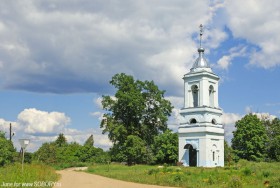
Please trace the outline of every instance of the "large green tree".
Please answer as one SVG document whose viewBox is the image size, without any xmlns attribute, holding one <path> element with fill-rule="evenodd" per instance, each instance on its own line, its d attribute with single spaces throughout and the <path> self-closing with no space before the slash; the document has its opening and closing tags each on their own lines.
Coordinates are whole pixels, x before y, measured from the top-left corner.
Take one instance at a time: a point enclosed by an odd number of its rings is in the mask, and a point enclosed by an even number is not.
<svg viewBox="0 0 280 188">
<path fill-rule="evenodd" d="M 138 136 L 146 145 L 151 145 L 154 141 L 154 137 L 158 135 L 158 134 L 167 130 L 167 124 L 168 116 L 170 116 L 172 109 L 171 103 L 168 100 L 164 99 L 164 95 L 165 91 L 161 91 L 154 83 L 153 81 L 144 81 L 136 80 L 131 76 L 121 73 L 113 76 L 110 82 L 117 90 L 114 97 L 104 95 L 102 101 L 103 109 L 108 112 L 104 114 L 101 126 L 103 129 L 103 133 L 108 133 L 108 137 L 113 143 L 112 151 L 119 160 L 125 159 L 129 162 L 132 162 L 131 155 L 128 155 L 129 152 L 124 152 L 129 148 L 126 148 L 129 137 L 132 142 L 130 135 L 137 136 L 133 138 L 134 142 Z"/>
<path fill-rule="evenodd" d="M 2 166 L 10 163 L 13 162 L 13 161 L 15 154 L 16 151 L 14 147 L 12 142 L 11 141 L 6 139 L 5 135 L 6 134 L 1 131 L 0 132 L 0 166 Z"/>
<path fill-rule="evenodd" d="M 94 140 L 93 135 L 89 135 L 91 136 L 85 141 L 84 146 L 88 146 L 93 147 L 94 143 Z"/>
<path fill-rule="evenodd" d="M 137 136 L 133 135 L 129 135 L 126 140 L 124 144 L 125 148 L 124 154 L 126 155 L 127 159 L 129 165 L 135 163 L 141 163 L 145 162 L 146 157 L 147 153 L 146 146 L 145 148 L 145 143 L 142 139 Z"/>
<path fill-rule="evenodd" d="M 267 152 L 269 159 L 273 160 L 280 161 L 280 119 L 278 118 L 276 118 L 272 120 L 272 121 L 268 119 L 263 121 L 264 124 L 267 132 L 268 140 L 267 148 Z"/>
<path fill-rule="evenodd" d="M 43 143 L 41 147 L 34 153 L 33 158 L 34 160 L 43 162 L 49 165 L 52 165 L 57 163 L 57 145 L 53 142 L 51 143 Z"/>
<path fill-rule="evenodd" d="M 250 113 L 245 116 L 240 120 L 235 123 L 236 131 L 233 132 L 232 147 L 235 151 L 238 157 L 242 158 L 243 159 L 256 161 L 257 160 L 263 160 L 266 154 L 266 144 L 268 140 L 268 139 L 265 128 L 263 125 L 262 121 L 255 115 Z"/>
<path fill-rule="evenodd" d="M 94 144 L 94 139 L 92 134 L 85 142 L 83 146 L 80 149 L 80 160 L 83 162 L 91 162 L 93 161 L 93 157 L 95 156 L 97 152 L 97 148 L 95 148 L 93 144 Z"/>
<path fill-rule="evenodd" d="M 155 155 L 156 161 L 158 163 L 164 164 L 165 163 L 169 164 L 171 163 L 175 164 L 178 160 L 178 135 L 177 133 L 173 133 L 169 130 L 168 130 L 163 133 L 159 135 L 154 138 L 154 143 L 152 146 L 153 151 Z"/>
</svg>

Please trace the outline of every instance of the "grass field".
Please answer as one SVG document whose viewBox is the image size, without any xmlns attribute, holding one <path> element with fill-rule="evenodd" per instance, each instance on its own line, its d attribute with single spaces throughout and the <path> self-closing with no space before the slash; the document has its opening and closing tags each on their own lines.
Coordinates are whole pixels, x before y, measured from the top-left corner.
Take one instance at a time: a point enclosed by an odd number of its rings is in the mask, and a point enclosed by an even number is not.
<svg viewBox="0 0 280 188">
<path fill-rule="evenodd" d="M 5 188 L 14 187 L 33 187 L 33 188 L 37 187 L 44 188 L 49 187 L 47 188 L 53 187 L 53 186 L 59 178 L 58 174 L 56 174 L 54 169 L 48 166 L 40 164 L 24 164 L 24 170 L 22 174 L 22 171 L 21 164 L 15 164 L 10 166 L 2 167 L 0 169 L 0 187 L 7 187 Z"/>
<path fill-rule="evenodd" d="M 117 164 L 105 165 L 95 165 L 89 167 L 88 172 L 112 178 L 128 181 L 149 184 L 153 184 L 167 186 L 172 186 L 194 188 L 215 187 L 243 187 L 247 188 L 266 187 L 280 187 L 280 163 L 257 163 L 241 160 L 239 163 L 231 167 L 219 168 L 181 167 L 171 166 L 169 167 L 165 166 L 160 168 L 156 166 L 138 165 L 129 167 L 124 165 Z"/>
</svg>

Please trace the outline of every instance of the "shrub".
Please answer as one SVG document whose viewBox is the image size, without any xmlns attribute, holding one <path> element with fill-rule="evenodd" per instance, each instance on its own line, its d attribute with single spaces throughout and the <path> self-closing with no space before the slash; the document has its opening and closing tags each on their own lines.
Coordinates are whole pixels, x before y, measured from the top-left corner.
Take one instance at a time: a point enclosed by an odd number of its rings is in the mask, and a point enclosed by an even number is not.
<svg viewBox="0 0 280 188">
<path fill-rule="evenodd" d="M 181 183 L 183 178 L 182 177 L 180 174 L 176 174 L 172 176 L 172 181 L 175 183 Z"/>
<path fill-rule="evenodd" d="M 176 170 L 175 168 L 176 172 L 181 172 L 183 170 L 180 168 L 176 168 Z"/>
<path fill-rule="evenodd" d="M 244 175 L 249 176 L 252 174 L 251 168 L 250 170 L 248 167 L 244 167 L 246 168 L 242 170 L 244 171 L 242 171 Z"/>
<path fill-rule="evenodd" d="M 270 172 L 268 171 L 263 171 L 262 173 L 263 177 L 267 178 L 268 176 L 269 178 Z"/>
<path fill-rule="evenodd" d="M 250 162 L 244 159 L 240 159 L 238 163 L 238 165 L 242 166 L 240 167 L 244 167 Z"/>
<path fill-rule="evenodd" d="M 156 174 L 159 173 L 159 169 L 151 169 L 148 171 L 148 175 Z"/>
<path fill-rule="evenodd" d="M 212 185 L 215 184 L 215 178 L 214 178 L 210 175 L 209 179 L 208 180 L 208 184 Z"/>
<path fill-rule="evenodd" d="M 173 168 L 169 167 L 166 166 L 168 165 L 164 165 L 163 169 L 162 167 L 162 172 L 164 173 L 173 172 Z"/>
<path fill-rule="evenodd" d="M 233 188 L 241 188 L 242 187 L 242 183 L 239 177 L 237 176 L 233 176 L 231 179 L 231 181 L 229 181 L 228 187 Z"/>
<path fill-rule="evenodd" d="M 4 133 L 0 131 L 0 167 L 11 163 L 13 162 L 15 154 L 15 149 L 12 142 L 6 139 Z"/>
<path fill-rule="evenodd" d="M 185 174 L 189 176 L 191 175 L 191 172 L 190 171 L 186 171 Z"/>
</svg>

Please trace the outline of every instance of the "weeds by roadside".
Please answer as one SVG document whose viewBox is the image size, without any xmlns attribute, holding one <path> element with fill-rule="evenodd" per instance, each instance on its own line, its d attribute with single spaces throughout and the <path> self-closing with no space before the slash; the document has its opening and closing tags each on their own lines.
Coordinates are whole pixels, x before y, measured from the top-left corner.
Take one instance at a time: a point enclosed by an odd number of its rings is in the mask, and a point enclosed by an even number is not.
<svg viewBox="0 0 280 188">
<path fill-rule="evenodd" d="M 40 164 L 24 164 L 24 169 L 22 173 L 22 168 L 21 164 L 17 163 L 12 165 L 6 166 L 0 169 L 0 187 L 34 187 L 34 188 L 38 187 L 42 188 L 49 187 L 47 188 L 53 187 L 53 186 L 57 181 L 59 179 L 59 175 L 55 173 L 54 169 L 46 165 Z"/>
<path fill-rule="evenodd" d="M 89 167 L 88 172 L 93 173 L 112 178 L 128 181 L 149 184 L 154 184 L 167 186 L 188 187 L 202 188 L 207 187 L 228 187 L 232 188 L 245 187 L 280 187 L 280 179 L 278 176 L 280 169 L 280 164 L 276 163 L 252 162 L 241 160 L 240 163 L 235 164 L 234 166 L 222 168 L 211 168 L 193 167 L 163 166 L 157 166 L 137 165 L 129 167 L 121 164 L 101 165 L 94 165 Z"/>
</svg>

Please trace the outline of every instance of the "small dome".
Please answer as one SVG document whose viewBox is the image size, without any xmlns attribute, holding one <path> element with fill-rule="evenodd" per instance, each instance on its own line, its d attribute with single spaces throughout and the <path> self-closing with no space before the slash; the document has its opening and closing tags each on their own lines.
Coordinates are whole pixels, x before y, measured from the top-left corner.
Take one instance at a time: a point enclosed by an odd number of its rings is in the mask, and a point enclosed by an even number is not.
<svg viewBox="0 0 280 188">
<path fill-rule="evenodd" d="M 198 49 L 199 57 L 198 57 L 190 70 L 191 72 L 195 72 L 205 70 L 211 72 L 212 72 L 212 71 L 207 61 L 204 56 L 204 48 L 202 48 L 201 43 L 201 41 L 203 33 L 203 26 L 201 23 L 200 28 L 200 47 Z"/>
<path fill-rule="evenodd" d="M 198 47 L 199 56 L 196 60 L 191 69 L 191 71 L 195 71 L 195 69 L 202 68 L 206 68 L 211 69 L 207 61 L 204 56 L 204 48 L 200 47 L 199 49 Z"/>
<path fill-rule="evenodd" d="M 208 67 L 208 68 L 211 66 L 209 66 L 207 61 L 204 56 L 204 48 L 198 48 L 199 56 L 196 60 L 192 68 L 199 68 Z"/>
</svg>

